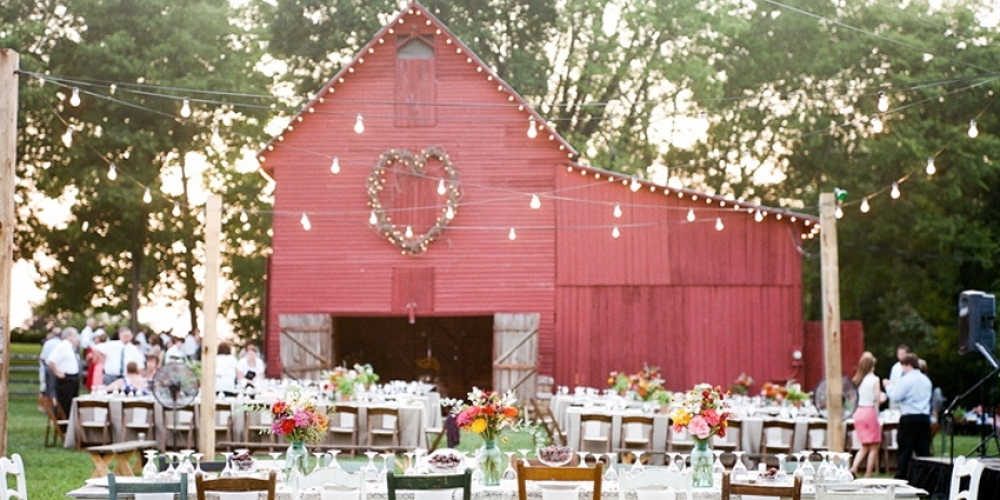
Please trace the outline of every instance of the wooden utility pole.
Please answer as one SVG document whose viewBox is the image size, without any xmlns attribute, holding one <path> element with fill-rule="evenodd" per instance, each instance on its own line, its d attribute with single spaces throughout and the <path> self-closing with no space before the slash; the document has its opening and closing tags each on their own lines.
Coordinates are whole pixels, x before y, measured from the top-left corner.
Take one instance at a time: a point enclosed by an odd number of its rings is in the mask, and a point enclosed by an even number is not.
<svg viewBox="0 0 1000 500">
<path fill-rule="evenodd" d="M 837 201 L 834 193 L 820 193 L 822 304 L 822 315 L 824 338 L 825 369 L 827 412 L 827 444 L 831 451 L 842 452 L 844 444 L 843 409 L 842 398 L 841 337 L 841 323 L 839 297 L 839 265 L 836 220 L 835 212 Z"/>
<path fill-rule="evenodd" d="M 13 235 L 16 218 L 14 206 L 17 124 L 19 54 L 11 49 L 0 49 L 0 329 L 2 333 L 0 348 L 3 352 L 0 356 L 0 456 L 7 456 L 7 436 L 9 399 L 10 333 L 11 283 L 13 260 Z"/>
<path fill-rule="evenodd" d="M 215 436 L 216 418 L 215 405 L 216 401 L 215 388 L 216 360 L 218 337 L 216 329 L 219 306 L 219 298 L 221 227 L 222 200 L 220 195 L 214 194 L 208 198 L 206 206 L 205 245 L 205 282 L 203 288 L 203 307 L 204 329 L 201 348 L 201 394 L 199 428 L 199 451 L 210 459 L 216 456 L 216 447 Z"/>
</svg>

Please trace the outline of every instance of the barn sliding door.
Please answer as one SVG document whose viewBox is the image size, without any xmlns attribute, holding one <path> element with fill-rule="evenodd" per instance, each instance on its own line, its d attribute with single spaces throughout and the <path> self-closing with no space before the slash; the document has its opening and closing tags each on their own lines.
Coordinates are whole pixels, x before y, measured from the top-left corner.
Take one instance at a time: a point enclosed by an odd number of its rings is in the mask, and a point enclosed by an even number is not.
<svg viewBox="0 0 1000 500">
<path fill-rule="evenodd" d="M 279 315 L 279 326 L 281 334 L 281 360 L 284 374 L 295 379 L 318 379 L 323 371 L 331 368 L 333 360 L 333 338 L 332 319 L 329 315 L 317 314 L 300 314 L 296 315 Z"/>
<path fill-rule="evenodd" d="M 540 319 L 540 313 L 499 313 L 494 315 L 493 330 L 494 355 L 493 370 L 494 390 L 501 393 L 514 389 L 519 401 L 524 401 L 535 396 L 537 380 L 538 335 Z"/>
</svg>

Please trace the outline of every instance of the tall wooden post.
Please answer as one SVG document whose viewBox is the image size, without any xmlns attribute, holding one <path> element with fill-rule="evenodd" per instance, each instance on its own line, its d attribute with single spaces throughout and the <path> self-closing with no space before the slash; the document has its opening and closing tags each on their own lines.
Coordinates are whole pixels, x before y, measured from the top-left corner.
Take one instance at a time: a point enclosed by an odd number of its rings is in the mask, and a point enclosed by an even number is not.
<svg viewBox="0 0 1000 500">
<path fill-rule="evenodd" d="M 0 456 L 7 456 L 7 439 L 9 395 L 11 281 L 13 261 L 13 235 L 16 218 L 14 206 L 17 124 L 19 54 L 11 49 L 0 49 L 0 331 L 0 349 L 2 353 L 0 357 Z"/>
<path fill-rule="evenodd" d="M 834 193 L 820 193 L 822 304 L 822 315 L 824 339 L 826 394 L 828 422 L 827 427 L 828 446 L 831 451 L 843 452 L 844 438 L 842 394 L 841 339 L 841 323 L 839 297 L 839 267 L 836 219 L 836 201 Z"/>
<path fill-rule="evenodd" d="M 216 457 L 215 426 L 216 419 L 215 404 L 215 380 L 218 337 L 216 329 L 219 306 L 219 295 L 222 199 L 220 195 L 214 194 L 208 198 L 206 206 L 205 245 L 205 282 L 203 288 L 203 304 L 204 332 L 202 340 L 201 367 L 201 395 L 199 427 L 199 450 L 209 459 Z"/>
</svg>

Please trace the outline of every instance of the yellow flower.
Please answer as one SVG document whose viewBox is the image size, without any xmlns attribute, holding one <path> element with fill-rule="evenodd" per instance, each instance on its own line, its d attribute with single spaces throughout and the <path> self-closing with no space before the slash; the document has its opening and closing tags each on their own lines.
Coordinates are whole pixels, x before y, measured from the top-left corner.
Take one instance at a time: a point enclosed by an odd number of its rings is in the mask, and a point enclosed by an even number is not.
<svg viewBox="0 0 1000 500">
<path fill-rule="evenodd" d="M 470 427 L 472 431 L 477 433 L 481 433 L 486 430 L 487 426 L 486 420 L 481 418 L 476 418 L 478 419 L 474 420 Z"/>
<path fill-rule="evenodd" d="M 506 444 L 507 444 L 509 440 L 508 436 L 503 436 L 501 439 L 501 443 Z"/>
<path fill-rule="evenodd" d="M 680 407 L 682 408 L 677 408 L 671 417 L 675 425 L 685 426 L 689 423 L 693 416 L 686 408 Z"/>
</svg>

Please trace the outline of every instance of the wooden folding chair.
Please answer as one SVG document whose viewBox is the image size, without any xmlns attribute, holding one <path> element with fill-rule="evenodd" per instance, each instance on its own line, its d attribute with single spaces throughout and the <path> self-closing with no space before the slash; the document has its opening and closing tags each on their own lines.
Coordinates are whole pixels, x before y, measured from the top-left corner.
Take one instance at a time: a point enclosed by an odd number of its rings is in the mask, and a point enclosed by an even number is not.
<svg viewBox="0 0 1000 500">
<path fill-rule="evenodd" d="M 471 469 L 466 469 L 463 473 L 451 475 L 412 476 L 398 476 L 391 472 L 387 473 L 387 482 L 388 500 L 397 500 L 397 491 L 402 490 L 408 491 L 413 490 L 425 491 L 430 490 L 441 490 L 462 489 L 462 500 L 471 500 Z"/>
<path fill-rule="evenodd" d="M 612 443 L 612 416 L 604 414 L 592 414 L 581 414 L 580 418 L 579 439 L 578 450 L 594 452 L 598 451 L 607 453 L 611 451 Z M 588 429 L 592 429 L 594 426 L 599 427 L 600 431 L 599 435 L 588 434 Z"/>
<path fill-rule="evenodd" d="M 238 477 L 211 479 L 207 479 L 201 474 L 196 474 L 196 482 L 197 500 L 207 500 L 207 492 L 267 492 L 266 500 L 276 500 L 276 485 L 277 481 L 276 472 L 272 470 L 268 474 L 268 479 L 263 479 L 252 477 Z"/>
<path fill-rule="evenodd" d="M 65 443 L 65 432 L 70 422 L 55 398 L 39 395 L 39 404 L 46 414 L 47 418 L 47 423 L 44 444 L 46 447 L 61 446 Z"/>
<path fill-rule="evenodd" d="M 543 427 L 553 444 L 564 445 L 566 441 L 565 435 L 549 406 L 544 404 L 539 400 L 535 398 L 531 398 L 529 402 L 535 417 L 534 423 Z"/>
<path fill-rule="evenodd" d="M 653 416 L 641 415 L 627 415 L 622 417 L 619 442 L 618 451 L 629 450 L 650 450 L 652 447 L 652 439 L 654 420 Z"/>
<path fill-rule="evenodd" d="M 121 418 L 122 423 L 119 441 L 123 442 L 138 439 L 138 433 L 145 433 L 147 440 L 156 440 L 155 411 L 155 406 L 152 401 L 144 400 L 127 400 L 122 403 Z"/>
<path fill-rule="evenodd" d="M 400 424 L 398 410 L 397 408 L 380 407 L 369 407 L 367 410 L 367 421 L 368 425 L 367 434 L 367 448 L 372 449 L 397 450 L 400 445 Z M 388 439 L 390 445 L 376 445 L 378 441 Z M 385 426 L 386 419 L 391 419 L 391 426 Z"/>
<path fill-rule="evenodd" d="M 335 411 L 331 419 L 336 421 L 336 425 L 331 425 L 329 428 L 328 443 L 334 446 L 343 445 L 345 441 L 347 446 L 344 446 L 351 457 L 355 456 L 359 446 L 358 437 L 360 432 L 359 427 L 359 407 L 351 405 L 343 405 L 335 407 Z M 345 422 L 349 416 L 351 422 L 347 426 Z"/>
<path fill-rule="evenodd" d="M 594 468 L 586 467 L 559 467 L 537 466 L 526 466 L 520 459 L 517 464 L 518 500 L 528 500 L 526 481 L 578 481 L 592 483 L 593 491 L 593 498 L 596 500 L 600 498 L 602 478 L 602 463 L 597 463 Z"/>
<path fill-rule="evenodd" d="M 79 451 L 88 446 L 98 446 L 111 444 L 111 426 L 110 409 L 108 401 L 104 401 L 89 399 L 76 399 L 75 429 L 76 447 Z M 101 439 L 96 441 L 89 439 L 89 434 L 92 430 L 100 433 Z"/>
<path fill-rule="evenodd" d="M 768 455 L 772 455 L 777 453 L 792 454 L 795 440 L 796 425 L 794 421 L 774 419 L 769 419 L 764 421 L 762 427 L 761 446 L 760 450 L 761 460 L 765 460 Z M 776 439 L 776 435 L 781 437 Z"/>
<path fill-rule="evenodd" d="M 134 494 L 139 493 L 145 494 L 152 493 L 173 493 L 177 495 L 178 500 L 187 500 L 188 496 L 188 484 L 187 473 L 181 473 L 178 481 L 153 481 L 118 483 L 114 473 L 108 473 L 107 477 L 109 493 L 109 500 L 118 500 L 120 493 Z"/>
<path fill-rule="evenodd" d="M 792 500 L 801 500 L 802 480 L 802 476 L 794 475 L 793 485 L 768 485 L 761 483 L 747 483 L 731 482 L 730 472 L 724 472 L 722 478 L 721 493 L 721 500 L 730 500 L 733 495 L 748 495 L 781 498 L 789 498 Z"/>
</svg>

